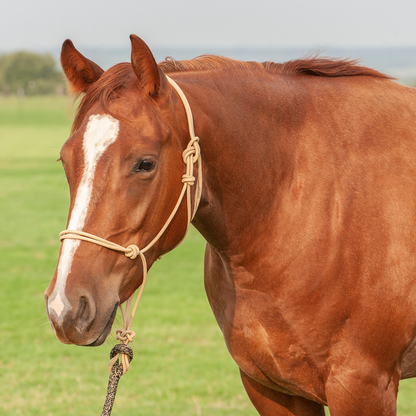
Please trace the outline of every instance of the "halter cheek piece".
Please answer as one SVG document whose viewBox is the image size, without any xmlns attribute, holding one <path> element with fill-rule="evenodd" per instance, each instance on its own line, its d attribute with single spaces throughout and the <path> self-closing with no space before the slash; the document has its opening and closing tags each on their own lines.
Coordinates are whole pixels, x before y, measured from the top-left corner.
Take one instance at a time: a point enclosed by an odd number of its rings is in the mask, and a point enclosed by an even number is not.
<svg viewBox="0 0 416 416">
<path fill-rule="evenodd" d="M 177 212 L 181 204 L 186 192 L 188 222 L 183 239 L 186 236 L 190 223 L 193 219 L 198 208 L 201 197 L 202 187 L 202 171 L 199 138 L 195 136 L 192 112 L 188 100 L 179 86 L 170 77 L 166 76 L 171 85 L 176 91 L 180 97 L 185 108 L 191 140 L 182 154 L 183 160 L 186 166 L 186 172 L 182 177 L 183 187 L 177 202 L 171 214 L 159 232 L 149 244 L 142 249 L 133 244 L 125 247 L 91 234 L 82 231 L 74 230 L 64 230 L 59 235 L 60 241 L 67 239 L 76 239 L 96 244 L 112 250 L 123 252 L 126 256 L 132 260 L 140 256 L 143 267 L 143 282 L 134 305 L 131 310 L 134 294 L 126 301 L 125 311 L 121 304 L 120 307 L 123 319 L 123 328 L 116 331 L 117 339 L 126 345 L 134 340 L 135 332 L 130 329 L 137 307 L 145 286 L 147 278 L 147 263 L 144 254 L 147 251 L 156 243 L 171 223 Z M 128 369 L 130 358 L 125 354 L 121 352 L 115 355 L 109 362 L 109 368 L 111 373 L 113 365 L 118 361 L 120 353 L 122 356 L 123 376 Z M 191 187 L 196 185 L 193 210 L 191 204 Z M 195 163 L 198 163 L 198 178 L 196 179 L 193 172 Z"/>
</svg>

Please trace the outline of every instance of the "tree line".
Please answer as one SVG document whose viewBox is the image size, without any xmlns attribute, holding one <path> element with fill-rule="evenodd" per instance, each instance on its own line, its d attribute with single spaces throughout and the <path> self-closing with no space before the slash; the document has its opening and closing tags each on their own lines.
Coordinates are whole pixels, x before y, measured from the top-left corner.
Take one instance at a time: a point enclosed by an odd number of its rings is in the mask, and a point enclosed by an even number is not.
<svg viewBox="0 0 416 416">
<path fill-rule="evenodd" d="M 3 96 L 14 95 L 22 96 L 27 95 L 36 95 L 63 94 L 65 84 L 64 77 L 61 70 L 57 66 L 55 59 L 50 54 L 39 54 L 22 51 L 0 55 L 0 92 Z"/>
</svg>

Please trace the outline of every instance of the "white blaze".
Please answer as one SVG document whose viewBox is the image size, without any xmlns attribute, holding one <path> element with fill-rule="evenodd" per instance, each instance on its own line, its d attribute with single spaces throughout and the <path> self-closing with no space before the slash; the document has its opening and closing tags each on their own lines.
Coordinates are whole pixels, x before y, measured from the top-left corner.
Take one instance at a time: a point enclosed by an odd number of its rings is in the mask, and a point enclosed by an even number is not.
<svg viewBox="0 0 416 416">
<path fill-rule="evenodd" d="M 84 171 L 77 192 L 68 227 L 68 230 L 75 230 L 82 231 L 88 211 L 91 195 L 96 166 L 99 160 L 107 148 L 116 140 L 119 130 L 119 121 L 108 115 L 92 115 L 89 119 L 83 140 L 84 164 Z M 65 290 L 67 278 L 70 272 L 74 255 L 80 243 L 80 240 L 65 239 L 62 246 L 61 254 L 58 265 L 57 278 L 54 290 L 49 299 L 49 309 L 53 309 L 59 318 L 64 309 L 70 307 L 65 295 Z"/>
</svg>

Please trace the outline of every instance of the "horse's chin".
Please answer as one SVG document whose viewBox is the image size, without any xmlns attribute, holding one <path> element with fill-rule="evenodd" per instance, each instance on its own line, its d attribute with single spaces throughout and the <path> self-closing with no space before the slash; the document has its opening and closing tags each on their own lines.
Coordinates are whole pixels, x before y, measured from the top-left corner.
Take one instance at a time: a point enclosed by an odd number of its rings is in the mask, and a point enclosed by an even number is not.
<svg viewBox="0 0 416 416">
<path fill-rule="evenodd" d="M 103 344 L 107 337 L 111 329 L 110 327 L 110 330 L 106 331 L 102 333 L 101 334 L 95 341 L 89 344 L 83 346 L 92 347 L 99 346 Z"/>
</svg>

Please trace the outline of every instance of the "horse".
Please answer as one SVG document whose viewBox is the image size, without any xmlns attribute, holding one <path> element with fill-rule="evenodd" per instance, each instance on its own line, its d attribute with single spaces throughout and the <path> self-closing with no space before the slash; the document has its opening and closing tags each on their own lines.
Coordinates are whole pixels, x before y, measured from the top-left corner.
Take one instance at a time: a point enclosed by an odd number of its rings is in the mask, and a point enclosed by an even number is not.
<svg viewBox="0 0 416 416">
<path fill-rule="evenodd" d="M 163 228 L 176 203 L 178 210 L 159 237 L 143 255 L 149 267 L 162 255 L 175 248 L 184 238 L 189 220 L 205 239 L 204 279 L 207 296 L 229 351 L 238 366 L 244 388 L 260 416 L 323 416 L 327 405 L 332 416 L 395 416 L 399 380 L 416 376 L 416 90 L 397 84 L 391 77 L 347 59 L 309 57 L 279 64 L 248 62 L 207 55 L 179 62 L 171 58 L 158 64 L 147 44 L 138 37 L 131 35 L 131 62 L 118 64 L 105 71 L 81 54 L 69 39 L 62 45 L 61 64 L 72 93 L 83 94 L 70 136 L 59 153 L 70 188 L 70 206 L 67 228 L 101 237 L 123 248 L 133 242 L 142 248 Z M 66 239 L 61 246 L 57 268 L 45 293 L 46 310 L 57 338 L 64 343 L 94 346 L 102 344 L 111 330 L 116 310 L 142 284 L 145 268 L 139 258 L 128 258 L 117 251 L 79 239 Z M 181 98 L 169 80 L 173 80 L 185 94 L 193 113 L 195 130 L 199 138 L 201 164 L 193 166 L 203 179 L 199 203 L 189 209 L 184 199 L 177 202 L 183 185 L 184 163 L 182 155 L 190 140 L 189 121 Z M 190 198 L 194 204 L 198 196 L 192 191 Z"/>
</svg>

